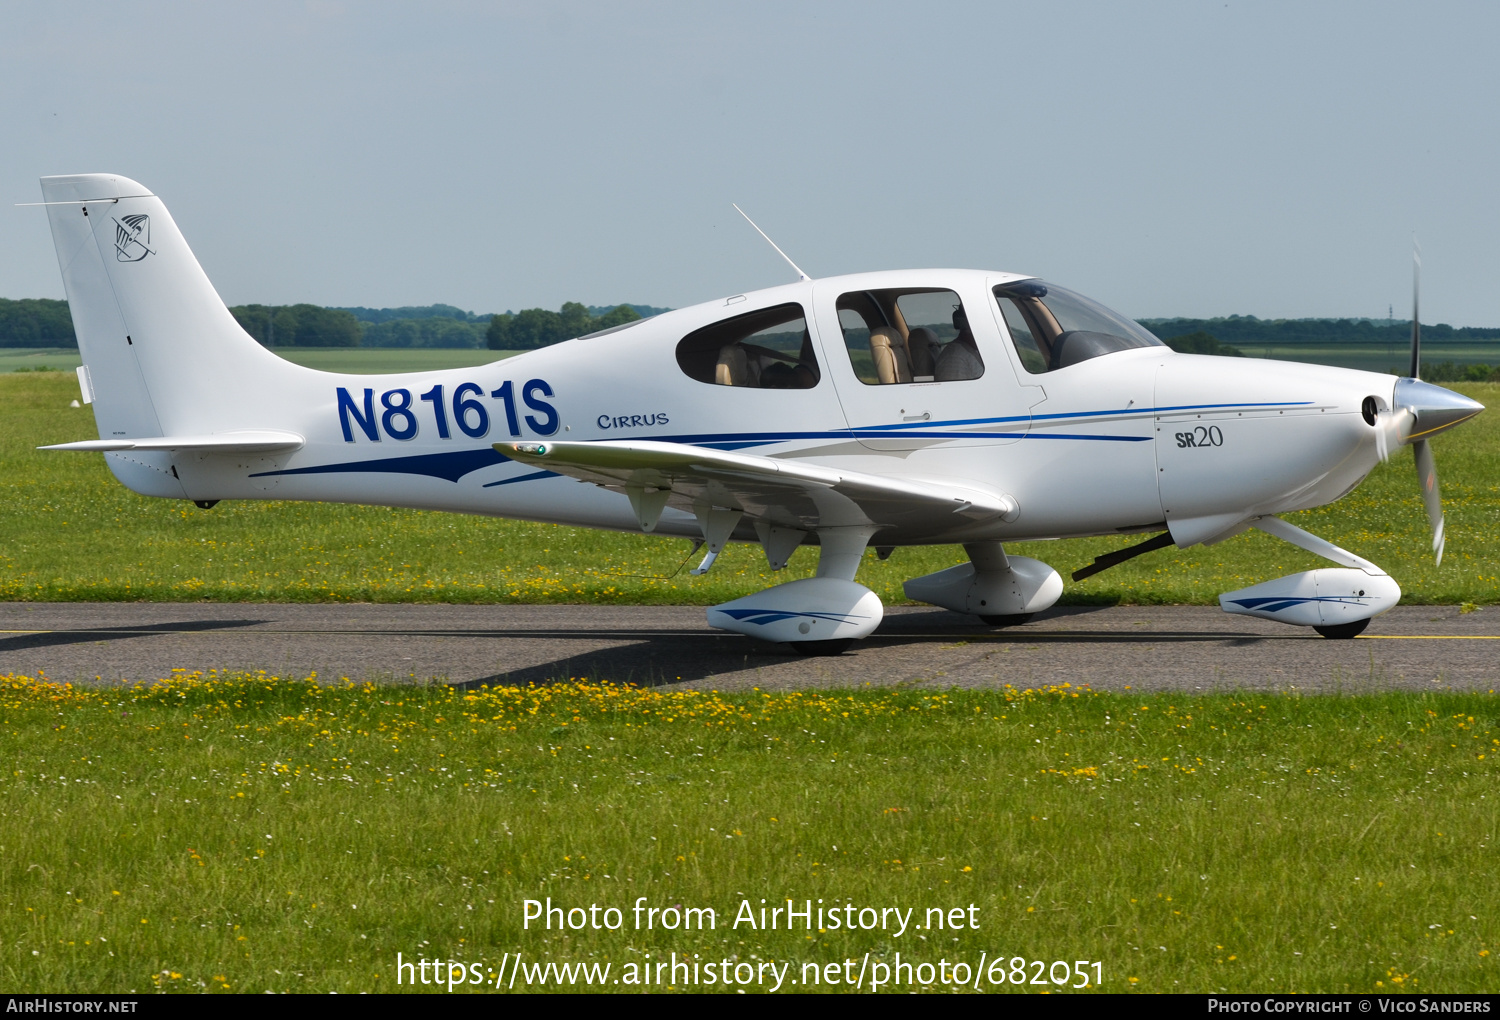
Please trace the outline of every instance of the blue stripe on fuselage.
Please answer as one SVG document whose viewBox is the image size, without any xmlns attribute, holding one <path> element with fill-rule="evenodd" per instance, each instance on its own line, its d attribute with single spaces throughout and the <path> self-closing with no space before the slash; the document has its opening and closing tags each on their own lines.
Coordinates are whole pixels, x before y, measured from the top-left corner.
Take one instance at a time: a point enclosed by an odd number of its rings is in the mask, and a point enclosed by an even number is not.
<svg viewBox="0 0 1500 1020">
<path fill-rule="evenodd" d="M 424 475 L 456 482 L 465 475 L 481 468 L 511 461 L 490 446 L 484 448 L 321 465 L 251 474 L 250 477 L 336 473 L 403 473 Z"/>
<path fill-rule="evenodd" d="M 1152 437 L 1030 432 L 1029 424 L 1050 421 L 1061 423 L 1074 419 L 1114 416 L 1145 417 L 1160 413 L 1202 410 L 1307 406 L 1311 401 L 1290 402 L 1228 403 L 1106 410 L 865 426 L 831 430 L 751 433 L 717 433 L 668 436 L 632 436 L 629 440 L 676 443 L 730 451 L 799 440 L 931 439 L 935 440 L 982 439 L 1010 436 L 1023 439 L 1123 442 L 1148 442 Z M 257 473 L 248 477 L 340 473 L 403 473 L 429 476 L 454 482 L 474 471 L 511 460 L 491 447 L 477 449 L 329 464 Z M 485 487 L 550 477 L 554 472 L 540 472 L 489 483 Z M 1003 425 L 1012 423 L 1026 423 L 1020 428 L 959 432 L 958 426 Z"/>
</svg>

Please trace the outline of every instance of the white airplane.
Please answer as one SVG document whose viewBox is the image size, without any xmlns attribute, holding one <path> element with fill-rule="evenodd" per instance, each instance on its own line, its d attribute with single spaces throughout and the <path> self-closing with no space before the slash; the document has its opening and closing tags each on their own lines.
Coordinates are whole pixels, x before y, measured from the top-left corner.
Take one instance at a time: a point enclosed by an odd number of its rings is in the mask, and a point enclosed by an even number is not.
<svg viewBox="0 0 1500 1020">
<path fill-rule="evenodd" d="M 222 499 L 289 499 L 415 507 L 683 537 L 707 544 L 701 575 L 729 541 L 758 542 L 775 571 L 804 543 L 819 545 L 817 574 L 707 609 L 709 624 L 815 654 L 837 654 L 878 627 L 884 607 L 855 577 L 867 546 L 886 557 L 896 546 L 962 543 L 971 562 L 905 582 L 906 595 L 1004 627 L 1056 603 L 1064 581 L 1047 563 L 1005 553 L 1005 542 L 1102 535 L 1154 535 L 1074 573 L 1075 580 L 1151 549 L 1213 544 L 1255 527 L 1336 563 L 1220 596 L 1223 610 L 1312 627 L 1329 638 L 1352 638 L 1400 599 L 1400 586 L 1380 568 L 1275 516 L 1337 501 L 1400 445 L 1412 443 L 1439 559 L 1444 535 L 1430 438 L 1484 410 L 1469 398 L 1421 381 L 1415 329 L 1410 379 L 1323 366 L 1176 354 L 1135 322 L 1067 289 L 1016 273 L 936 269 L 878 272 L 811 280 L 718 299 L 475 368 L 382 375 L 330 374 L 293 365 L 260 346 L 233 320 L 159 198 L 126 177 L 94 174 L 43 178 L 43 193 L 80 348 L 82 398 L 92 403 L 100 439 L 43 448 L 103 452 L 116 479 L 140 495 L 190 500 L 206 510 Z"/>
</svg>

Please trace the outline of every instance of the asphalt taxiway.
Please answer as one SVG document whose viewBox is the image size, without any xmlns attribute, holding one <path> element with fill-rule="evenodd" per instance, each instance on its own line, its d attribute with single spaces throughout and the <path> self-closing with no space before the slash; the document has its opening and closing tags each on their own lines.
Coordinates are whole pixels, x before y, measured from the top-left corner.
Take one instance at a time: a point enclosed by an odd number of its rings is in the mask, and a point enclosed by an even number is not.
<svg viewBox="0 0 1500 1020">
<path fill-rule="evenodd" d="M 180 671 L 263 670 L 277 676 L 504 684 L 543 683 L 574 678 L 719 689 L 836 687 L 906 683 L 966 686 L 1088 684 L 1100 689 L 1185 690 L 1245 689 L 1353 692 L 1396 688 L 1488 690 L 1500 687 L 1500 606 L 1463 614 L 1456 606 L 1403 606 L 1373 621 L 1364 637 L 1329 641 L 1309 630 L 1225 614 L 1213 607 L 1058 607 L 1017 628 L 996 630 L 949 612 L 928 608 L 892 608 L 877 633 L 837 658 L 803 658 L 787 648 L 709 629 L 701 607 L 37 603 L 2 603 L 0 607 L 0 673 L 85 682 L 157 679 Z"/>
</svg>

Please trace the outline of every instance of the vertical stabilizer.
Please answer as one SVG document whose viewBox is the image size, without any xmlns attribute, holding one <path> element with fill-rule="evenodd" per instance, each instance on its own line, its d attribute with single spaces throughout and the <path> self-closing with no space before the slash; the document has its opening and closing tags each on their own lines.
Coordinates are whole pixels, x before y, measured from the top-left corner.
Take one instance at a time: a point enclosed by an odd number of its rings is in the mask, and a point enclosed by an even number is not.
<svg viewBox="0 0 1500 1020">
<path fill-rule="evenodd" d="M 113 175 L 93 174 L 43 178 L 41 183 L 71 313 L 95 397 L 93 405 L 101 439 L 203 434 L 264 425 L 263 410 L 247 394 L 269 390 L 303 371 L 262 348 L 234 320 L 193 255 L 163 203 L 135 181 Z"/>
<path fill-rule="evenodd" d="M 209 434 L 264 426 L 267 395 L 285 391 L 288 380 L 307 372 L 273 355 L 248 336 L 230 314 L 187 245 L 163 203 L 137 182 L 116 175 L 89 174 L 42 178 L 41 183 L 65 289 L 92 394 L 96 425 L 102 440 Z M 170 450 L 105 454 L 110 469 L 124 485 L 143 495 L 182 498 L 185 494 Z"/>
</svg>

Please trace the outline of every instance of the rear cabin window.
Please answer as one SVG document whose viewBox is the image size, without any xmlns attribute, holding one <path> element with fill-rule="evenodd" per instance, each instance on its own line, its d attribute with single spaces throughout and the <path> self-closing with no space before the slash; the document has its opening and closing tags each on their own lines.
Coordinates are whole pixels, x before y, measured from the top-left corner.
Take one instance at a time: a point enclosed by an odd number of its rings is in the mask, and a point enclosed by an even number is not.
<svg viewBox="0 0 1500 1020">
<path fill-rule="evenodd" d="M 853 292 L 841 295 L 836 306 L 846 348 L 857 378 L 868 385 L 969 380 L 981 377 L 985 369 L 958 294 L 948 289 L 904 289 Z"/>
<path fill-rule="evenodd" d="M 677 345 L 676 356 L 683 373 L 700 382 L 724 386 L 778 389 L 812 388 L 819 382 L 820 372 L 802 305 L 791 303 L 742 314 L 699 329 L 685 336 Z"/>
</svg>

